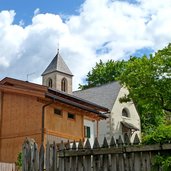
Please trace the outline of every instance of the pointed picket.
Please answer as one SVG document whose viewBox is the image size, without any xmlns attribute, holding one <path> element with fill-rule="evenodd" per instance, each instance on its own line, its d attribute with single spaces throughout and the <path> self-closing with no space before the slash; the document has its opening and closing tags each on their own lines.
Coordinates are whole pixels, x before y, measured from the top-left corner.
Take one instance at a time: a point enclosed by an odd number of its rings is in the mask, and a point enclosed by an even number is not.
<svg viewBox="0 0 171 171">
<path fill-rule="evenodd" d="M 83 149 L 83 143 L 81 139 L 80 140 L 78 145 L 78 149 Z"/>
<path fill-rule="evenodd" d="M 40 148 L 39 157 L 39 170 L 42 171 L 44 170 L 44 148 L 43 143 Z"/>
<path fill-rule="evenodd" d="M 84 161 L 85 164 L 84 165 L 85 171 L 91 171 L 91 158 L 92 160 L 91 155 L 85 155 L 85 163 Z M 91 145 L 89 140 L 88 138 L 85 144 L 84 149 L 90 150 L 91 149 Z"/>
<path fill-rule="evenodd" d="M 125 133 L 124 138 L 125 145 L 130 145 L 131 144 L 130 139 L 128 136 L 128 134 L 126 134 Z"/>
<path fill-rule="evenodd" d="M 69 150 L 70 148 L 70 144 L 69 139 L 65 145 L 66 150 Z"/>
<path fill-rule="evenodd" d="M 84 164 L 84 157 L 85 156 L 81 155 L 77 157 L 77 170 L 82 171 L 86 170 L 85 169 Z M 78 151 L 82 151 L 83 149 L 83 143 L 81 139 L 80 140 L 78 146 Z"/>
<path fill-rule="evenodd" d="M 57 162 L 57 149 L 56 144 L 57 143 L 53 142 L 53 170 L 55 171 L 56 170 Z M 64 145 L 63 144 L 63 146 L 64 146 Z"/>
<path fill-rule="evenodd" d="M 97 136 L 94 141 L 93 148 L 93 149 L 97 149 L 101 147 L 100 146 L 97 138 Z"/>
<path fill-rule="evenodd" d="M 65 149 L 65 146 L 62 140 L 61 143 L 59 145 L 59 151 L 61 151 Z M 55 146 L 55 148 L 56 148 L 56 147 Z"/>
<path fill-rule="evenodd" d="M 91 145 L 89 139 L 87 139 L 87 140 L 84 147 L 86 149 L 91 149 Z"/>
<path fill-rule="evenodd" d="M 140 140 L 137 134 L 136 134 L 134 138 L 133 144 L 136 145 L 140 144 Z"/>
<path fill-rule="evenodd" d="M 26 144 L 26 140 L 25 140 L 22 146 L 22 171 L 27 171 L 27 156 L 26 158 L 27 154 Z"/>
<path fill-rule="evenodd" d="M 77 148 L 75 140 L 74 141 L 72 146 L 72 150 L 76 150 Z"/>
<path fill-rule="evenodd" d="M 102 143 L 102 148 L 108 148 L 109 147 L 106 137 L 104 137 L 103 144 Z"/>
<path fill-rule="evenodd" d="M 119 147 L 122 146 L 123 146 L 123 141 L 121 137 L 121 136 L 120 134 L 117 142 L 117 143 Z"/>
<path fill-rule="evenodd" d="M 33 166 L 33 171 L 38 171 L 39 165 L 39 158 L 38 147 L 36 143 L 34 141 L 33 148 L 33 160 L 32 158 Z"/>
<path fill-rule="evenodd" d="M 46 171 L 50 171 L 50 146 L 49 142 L 47 142 L 46 149 Z"/>
<path fill-rule="evenodd" d="M 112 135 L 110 143 L 110 147 L 116 147 L 116 143 L 114 137 Z"/>
</svg>

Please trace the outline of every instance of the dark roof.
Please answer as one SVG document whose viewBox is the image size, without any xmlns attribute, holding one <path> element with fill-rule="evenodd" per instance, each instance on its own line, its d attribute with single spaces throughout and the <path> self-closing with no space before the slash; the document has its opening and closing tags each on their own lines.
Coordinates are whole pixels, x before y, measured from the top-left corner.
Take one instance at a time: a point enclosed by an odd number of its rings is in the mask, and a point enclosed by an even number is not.
<svg viewBox="0 0 171 171">
<path fill-rule="evenodd" d="M 64 92 L 54 89 L 50 88 L 49 89 L 48 87 L 48 92 L 46 93 L 46 97 L 48 97 L 54 99 L 63 103 L 68 104 L 81 109 L 91 112 L 98 115 L 98 116 L 103 118 L 107 118 L 106 112 L 107 113 L 109 113 L 109 109 L 104 107 L 91 102 L 80 98 L 73 95 L 68 94 Z"/>
<path fill-rule="evenodd" d="M 96 87 L 83 90 L 73 92 L 74 95 L 81 98 L 97 104 L 101 106 L 103 106 L 107 108 L 111 111 L 112 109 L 119 92 L 122 86 L 118 83 L 120 82 L 110 82 L 112 83 L 105 84 L 101 86 Z"/>
<path fill-rule="evenodd" d="M 108 109 L 104 107 L 90 102 L 86 100 L 80 98 L 55 89 L 49 88 L 46 86 L 41 85 L 32 83 L 25 81 L 15 79 L 7 77 L 0 81 L 0 91 L 14 92 L 17 93 L 19 92 L 27 95 L 31 95 L 30 94 L 34 96 L 41 97 L 41 99 L 48 98 L 49 101 L 49 98 L 53 100 L 53 102 L 58 101 L 64 104 L 66 104 L 88 112 L 85 113 L 89 114 L 89 116 L 101 118 L 105 118 L 109 117 L 105 114 L 109 112 L 109 109 Z M 46 99 L 42 101 L 43 103 L 46 102 L 47 99 Z"/>
<path fill-rule="evenodd" d="M 73 75 L 69 68 L 68 67 L 59 53 L 60 52 L 58 52 L 51 62 L 42 74 L 42 76 L 52 72 L 56 71 L 67 74 L 72 76 Z"/>
</svg>

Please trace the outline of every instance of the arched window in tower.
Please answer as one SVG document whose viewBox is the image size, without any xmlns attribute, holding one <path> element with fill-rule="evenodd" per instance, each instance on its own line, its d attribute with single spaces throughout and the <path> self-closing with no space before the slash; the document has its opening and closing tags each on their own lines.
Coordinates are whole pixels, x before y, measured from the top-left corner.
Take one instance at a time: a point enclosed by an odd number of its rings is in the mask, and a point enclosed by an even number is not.
<svg viewBox="0 0 171 171">
<path fill-rule="evenodd" d="M 49 78 L 47 83 L 48 87 L 52 88 L 52 80 L 53 79 Z"/>
<path fill-rule="evenodd" d="M 61 82 L 61 91 L 67 92 L 67 79 L 65 78 L 63 78 Z"/>
</svg>

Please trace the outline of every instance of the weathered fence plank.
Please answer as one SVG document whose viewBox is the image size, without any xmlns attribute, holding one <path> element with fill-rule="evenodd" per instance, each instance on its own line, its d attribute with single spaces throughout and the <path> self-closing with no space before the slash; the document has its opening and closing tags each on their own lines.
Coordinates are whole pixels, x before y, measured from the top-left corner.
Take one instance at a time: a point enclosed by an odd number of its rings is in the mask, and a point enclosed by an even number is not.
<svg viewBox="0 0 171 171">
<path fill-rule="evenodd" d="M 44 170 L 44 148 L 43 143 L 40 148 L 39 157 L 39 170 L 42 171 Z"/>
<path fill-rule="evenodd" d="M 28 139 L 24 142 L 22 150 L 23 155 L 23 160 L 22 171 L 43 171 L 45 166 L 46 171 L 151 171 L 154 167 L 154 157 L 158 154 L 169 154 L 171 151 L 171 144 L 167 144 L 161 145 L 162 144 L 150 145 L 139 145 L 140 142 L 138 136 L 135 137 L 133 144 L 131 144 L 127 136 L 124 137 L 124 141 L 121 136 L 115 141 L 115 137 L 112 137 L 109 145 L 105 137 L 101 148 L 98 141 L 96 137 L 92 148 L 88 138 L 84 146 L 81 140 L 76 146 L 76 142 L 70 143 L 69 141 L 64 145 L 63 141 L 57 146 L 55 142 L 52 144 L 47 143 L 45 151 L 42 144 L 40 148 L 40 151 L 38 151 L 38 147 L 34 141 Z M 161 166 L 155 166 L 155 171 L 163 171 Z M 72 147 L 70 148 L 71 143 Z"/>
<path fill-rule="evenodd" d="M 63 155 L 64 157 L 62 158 L 59 157 L 59 161 L 58 170 L 61 171 L 65 171 L 66 167 L 65 164 L 65 147 L 63 142 L 63 140 L 59 146 L 59 155 Z M 56 149 L 56 148 L 53 147 L 53 151 Z M 54 151 L 53 153 L 53 159 L 55 154 L 54 153 Z"/>
<path fill-rule="evenodd" d="M 84 165 L 84 156 L 78 156 L 77 162 L 78 160 L 77 166 L 77 170 L 82 171 L 84 171 L 85 170 Z M 83 143 L 80 139 L 78 146 L 78 150 L 81 151 L 83 150 Z"/>
<path fill-rule="evenodd" d="M 47 142 L 46 149 L 46 171 L 50 171 L 50 146 L 49 142 Z"/>
<path fill-rule="evenodd" d="M 85 163 L 84 168 L 85 166 L 85 171 L 91 171 L 92 169 L 91 155 L 85 155 Z M 88 138 L 86 142 L 84 149 L 85 147 L 85 152 L 88 151 L 90 151 L 91 150 L 91 146 Z M 86 152 L 85 154 L 87 154 Z"/>
</svg>

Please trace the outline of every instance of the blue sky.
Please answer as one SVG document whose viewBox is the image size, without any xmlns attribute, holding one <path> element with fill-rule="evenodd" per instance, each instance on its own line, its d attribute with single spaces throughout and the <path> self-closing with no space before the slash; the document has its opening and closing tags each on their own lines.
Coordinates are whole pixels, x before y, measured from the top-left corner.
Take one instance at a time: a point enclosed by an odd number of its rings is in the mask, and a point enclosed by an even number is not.
<svg viewBox="0 0 171 171">
<path fill-rule="evenodd" d="M 33 16 L 36 9 L 39 8 L 41 13 L 45 13 L 62 14 L 67 16 L 70 15 L 77 15 L 79 12 L 80 5 L 85 1 L 83 0 L 49 0 L 51 1 L 45 0 L 0 0 L 0 10 L 15 10 L 16 14 L 16 16 L 14 22 L 18 24 L 22 19 L 26 25 L 30 24 Z"/>
<path fill-rule="evenodd" d="M 56 54 L 59 42 L 60 53 L 74 75 L 73 85 L 76 90 L 79 83 L 83 83 L 86 75 L 95 65 L 101 58 L 104 62 L 110 59 L 119 60 L 127 59 L 133 55 L 139 56 L 152 53 L 167 46 L 171 39 L 171 0 L 120 0 L 49 0 L 0 0 L 0 75 L 0 80 L 7 76 L 23 80 L 27 80 L 27 74 L 35 73 L 29 76 L 29 81 L 41 84 L 41 74 Z"/>
</svg>

